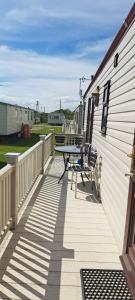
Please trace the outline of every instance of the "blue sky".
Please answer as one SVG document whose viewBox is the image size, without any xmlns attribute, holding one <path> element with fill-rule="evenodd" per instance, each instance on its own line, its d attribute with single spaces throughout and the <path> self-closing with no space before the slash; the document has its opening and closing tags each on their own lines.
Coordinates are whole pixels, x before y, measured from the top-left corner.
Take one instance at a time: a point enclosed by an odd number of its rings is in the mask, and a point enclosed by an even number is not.
<svg viewBox="0 0 135 300">
<path fill-rule="evenodd" d="M 66 1 L 54 0 L 55 1 L 47 0 L 0 0 L 0 66 L 1 70 L 0 75 L 0 101 L 15 103 L 35 108 L 36 100 L 39 100 L 41 110 L 45 106 L 46 111 L 52 111 L 59 108 L 59 102 L 61 98 L 63 108 L 69 108 L 73 109 L 79 104 L 79 78 L 83 76 L 90 78 L 90 74 L 94 74 L 100 62 L 104 56 L 111 42 L 131 8 L 133 1 L 127 0 L 71 0 Z M 82 87 L 85 90 L 89 82 L 87 80 Z"/>
</svg>

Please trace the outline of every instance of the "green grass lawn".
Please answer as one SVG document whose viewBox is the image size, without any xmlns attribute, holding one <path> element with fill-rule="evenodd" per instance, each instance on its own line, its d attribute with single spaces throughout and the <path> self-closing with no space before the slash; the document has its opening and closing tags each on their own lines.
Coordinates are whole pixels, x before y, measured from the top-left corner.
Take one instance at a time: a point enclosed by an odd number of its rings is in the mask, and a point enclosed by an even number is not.
<svg viewBox="0 0 135 300">
<path fill-rule="evenodd" d="M 14 152 L 23 153 L 35 144 L 40 140 L 39 136 L 41 133 L 41 135 L 45 134 L 46 135 L 52 132 L 56 133 L 61 133 L 62 129 L 62 127 L 58 126 L 50 126 L 46 124 L 38 124 L 34 125 L 31 131 L 31 135 L 30 137 L 26 139 L 13 136 L 2 138 L 0 141 L 0 168 L 2 168 L 6 163 L 5 156 L 4 154 L 8 152 Z"/>
<path fill-rule="evenodd" d="M 37 124 L 35 125 L 34 125 L 31 132 L 33 133 L 40 134 L 38 135 L 43 134 L 48 134 L 52 132 L 55 132 L 53 133 L 58 134 L 62 132 L 62 127 L 60 126 L 53 126 L 46 124 Z"/>
</svg>

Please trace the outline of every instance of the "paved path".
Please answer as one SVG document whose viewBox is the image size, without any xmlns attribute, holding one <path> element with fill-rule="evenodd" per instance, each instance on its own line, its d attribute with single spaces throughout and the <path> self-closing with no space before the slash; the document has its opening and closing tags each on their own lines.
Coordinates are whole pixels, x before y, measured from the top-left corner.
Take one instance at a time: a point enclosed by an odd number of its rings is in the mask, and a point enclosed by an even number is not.
<svg viewBox="0 0 135 300">
<path fill-rule="evenodd" d="M 82 296 L 80 276 L 80 268 L 121 268 L 118 257 L 119 255 L 114 239 L 101 204 L 92 193 L 88 181 L 86 184 L 86 189 L 82 188 L 82 183 L 79 181 L 77 199 L 75 199 L 75 192 L 70 190 L 70 181 L 65 174 L 64 182 L 57 184 L 58 178 L 62 172 L 63 165 L 62 158 L 57 157 L 53 163 L 47 177 L 43 179 L 35 193 L 26 208 L 15 231 L 8 236 L 8 245 L 3 245 L 2 249 L 3 253 L 0 263 L 0 299 L 23 299 L 38 300 L 42 299 L 49 300 L 81 300 Z"/>
</svg>

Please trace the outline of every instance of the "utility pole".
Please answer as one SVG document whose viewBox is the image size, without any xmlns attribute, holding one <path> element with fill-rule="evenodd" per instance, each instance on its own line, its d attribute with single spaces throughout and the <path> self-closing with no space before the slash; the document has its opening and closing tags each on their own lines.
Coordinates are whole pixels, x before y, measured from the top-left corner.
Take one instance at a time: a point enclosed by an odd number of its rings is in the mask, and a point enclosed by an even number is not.
<svg viewBox="0 0 135 300">
<path fill-rule="evenodd" d="M 61 98 L 60 100 L 60 111 L 61 109 Z"/>
<path fill-rule="evenodd" d="M 37 99 L 36 106 L 36 111 L 39 112 L 39 101 Z"/>
</svg>

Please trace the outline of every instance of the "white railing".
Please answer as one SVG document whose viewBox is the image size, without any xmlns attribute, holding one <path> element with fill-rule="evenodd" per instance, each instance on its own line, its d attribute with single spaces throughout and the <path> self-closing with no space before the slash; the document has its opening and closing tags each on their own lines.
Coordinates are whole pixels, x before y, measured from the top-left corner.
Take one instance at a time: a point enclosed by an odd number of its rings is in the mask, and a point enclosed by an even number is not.
<svg viewBox="0 0 135 300">
<path fill-rule="evenodd" d="M 31 189 L 37 178 L 40 174 L 44 174 L 44 168 L 49 158 L 53 153 L 53 134 L 49 134 L 48 136 L 41 136 L 41 141 L 40 141 L 24 153 L 21 155 L 18 153 L 7 153 L 6 156 L 8 164 L 0 170 L 0 239 L 3 237 L 8 228 L 15 228 L 17 222 L 17 218 L 19 210 L 27 195 Z"/>
<path fill-rule="evenodd" d="M 18 204 L 17 202 L 18 209 L 25 198 L 31 187 L 35 181 L 38 175 L 41 173 L 42 169 L 42 153 L 43 143 L 44 142 L 40 141 L 23 154 L 18 157 Z"/>
<path fill-rule="evenodd" d="M 50 133 L 50 134 L 46 136 L 45 140 L 44 155 L 44 163 L 46 163 L 50 155 L 50 154 L 53 150 L 54 139 L 54 135 Z"/>
<path fill-rule="evenodd" d="M 14 171 L 14 167 L 8 164 L 8 165 L 1 169 L 0 172 L 0 238 L 3 236 L 7 229 L 11 226 L 12 220 L 12 176 Z"/>
<path fill-rule="evenodd" d="M 70 134 L 72 133 L 65 134 L 61 133 L 63 134 L 56 134 L 55 137 L 55 141 L 56 145 L 78 145 L 82 144 L 83 140 L 83 136 L 80 134 Z"/>
</svg>

